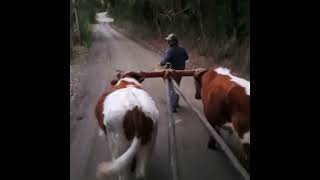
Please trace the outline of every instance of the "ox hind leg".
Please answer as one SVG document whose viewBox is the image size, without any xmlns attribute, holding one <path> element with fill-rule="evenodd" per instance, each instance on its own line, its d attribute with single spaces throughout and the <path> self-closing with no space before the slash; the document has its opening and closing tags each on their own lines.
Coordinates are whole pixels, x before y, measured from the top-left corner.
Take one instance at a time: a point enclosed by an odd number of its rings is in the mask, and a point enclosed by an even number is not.
<svg viewBox="0 0 320 180">
<path fill-rule="evenodd" d="M 210 133 L 209 138 L 207 145 L 207 148 L 211 150 L 216 150 L 218 149 L 218 145 L 216 141 L 212 135 Z M 210 121 L 209 122 L 210 124 L 219 135 L 220 135 L 218 129 L 217 131 L 217 126 L 213 123 Z M 207 117 L 207 119 L 211 119 L 213 118 Z"/>
<path fill-rule="evenodd" d="M 144 147 L 143 145 L 138 153 L 137 153 L 135 173 L 136 179 L 145 179 L 146 173 L 146 169 L 148 162 L 149 157 L 150 159 L 151 149 L 150 145 L 144 145 Z"/>
<path fill-rule="evenodd" d="M 218 150 L 219 149 L 219 145 L 216 140 L 215 138 L 210 135 L 208 142 L 207 147 L 212 150 Z M 215 127 L 214 128 L 219 135 L 220 135 L 220 134 L 219 130 Z"/>
<path fill-rule="evenodd" d="M 145 179 L 146 175 L 146 173 L 149 161 L 155 145 L 156 139 L 157 130 L 157 126 L 155 126 L 152 138 L 151 138 L 150 142 L 142 146 L 140 151 L 137 153 L 137 157 L 135 173 L 136 179 L 140 180 L 141 179 Z"/>
<path fill-rule="evenodd" d="M 217 106 L 217 107 L 213 109 L 211 108 L 204 108 L 204 113 L 205 111 L 206 118 L 211 126 L 216 131 L 219 136 L 221 136 L 220 133 L 219 128 L 224 121 L 226 121 L 224 115 L 225 110 L 221 106 Z M 219 145 L 214 137 L 210 135 L 209 140 L 207 146 L 209 149 L 213 150 L 217 150 L 219 149 Z"/>
<path fill-rule="evenodd" d="M 112 161 L 113 161 L 123 153 L 128 148 L 129 144 L 129 142 L 127 142 L 126 138 L 123 134 L 114 132 L 115 131 L 109 128 L 111 127 L 107 128 L 106 129 L 107 141 L 109 150 L 111 157 Z M 113 175 L 116 180 L 129 180 L 131 179 L 130 168 L 132 167 L 128 166 L 122 170 L 117 174 Z"/>
<path fill-rule="evenodd" d="M 221 126 L 222 125 L 213 125 L 211 124 L 214 129 L 221 138 L 223 139 L 221 130 L 223 130 L 227 131 L 230 136 L 233 132 L 232 127 L 231 129 L 228 125 L 231 123 L 227 123 Z M 221 148 L 219 144 L 216 139 L 212 136 L 210 135 L 207 147 L 212 150 L 221 150 Z"/>
</svg>

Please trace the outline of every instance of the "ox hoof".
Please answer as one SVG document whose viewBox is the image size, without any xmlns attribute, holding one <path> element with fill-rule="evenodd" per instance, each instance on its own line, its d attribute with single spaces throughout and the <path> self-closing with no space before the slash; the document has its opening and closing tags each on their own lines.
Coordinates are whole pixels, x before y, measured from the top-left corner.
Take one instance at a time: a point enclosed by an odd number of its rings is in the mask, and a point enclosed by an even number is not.
<svg viewBox="0 0 320 180">
<path fill-rule="evenodd" d="M 130 168 L 131 172 L 135 172 L 136 166 L 136 158 L 135 156 L 133 160 Z"/>
<path fill-rule="evenodd" d="M 106 176 L 108 167 L 109 165 L 107 162 L 103 162 L 99 164 L 97 168 L 96 175 L 97 179 L 100 179 Z"/>
<path fill-rule="evenodd" d="M 138 177 L 136 177 L 136 180 L 145 180 L 146 178 L 142 176 Z"/>
<path fill-rule="evenodd" d="M 177 113 L 177 109 L 176 108 L 172 108 L 172 113 Z"/>
<path fill-rule="evenodd" d="M 137 171 L 136 174 L 136 180 L 145 180 L 145 173 L 143 172 Z"/>
<path fill-rule="evenodd" d="M 233 134 L 233 131 L 231 127 L 227 126 L 222 126 L 221 129 L 226 130 L 224 131 L 228 131 L 226 132 L 230 135 L 229 136 Z"/>
<path fill-rule="evenodd" d="M 145 180 L 145 177 L 136 177 L 136 180 Z"/>
<path fill-rule="evenodd" d="M 209 140 L 207 147 L 212 150 L 217 150 L 218 148 L 217 149 L 217 144 L 214 140 L 210 139 L 212 140 Z"/>
</svg>

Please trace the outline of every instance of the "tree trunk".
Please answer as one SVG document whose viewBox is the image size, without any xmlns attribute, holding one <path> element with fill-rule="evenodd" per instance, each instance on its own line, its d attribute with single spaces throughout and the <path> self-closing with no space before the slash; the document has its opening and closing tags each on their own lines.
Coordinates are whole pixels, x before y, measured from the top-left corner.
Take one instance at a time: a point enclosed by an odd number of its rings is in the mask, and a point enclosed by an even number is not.
<svg viewBox="0 0 320 180">
<path fill-rule="evenodd" d="M 230 7 L 231 12 L 232 26 L 232 30 L 235 34 L 237 38 L 238 36 L 238 19 L 237 19 L 239 15 L 238 8 L 238 0 L 231 0 Z"/>
<path fill-rule="evenodd" d="M 71 0 L 70 1 L 70 61 L 72 58 L 73 42 L 73 27 L 72 16 L 73 4 Z"/>
<path fill-rule="evenodd" d="M 76 22 L 78 35 L 79 41 L 80 45 L 81 43 L 80 30 L 78 18 L 78 16 L 77 11 L 75 6 L 74 10 Z"/>
<path fill-rule="evenodd" d="M 183 0 L 176 0 L 176 10 L 178 11 L 182 10 L 182 2 L 181 1 Z"/>
<path fill-rule="evenodd" d="M 198 12 L 199 24 L 202 37 L 203 40 L 206 40 L 206 36 L 204 30 L 203 24 L 203 20 L 201 10 L 201 0 L 198 0 Z"/>
</svg>

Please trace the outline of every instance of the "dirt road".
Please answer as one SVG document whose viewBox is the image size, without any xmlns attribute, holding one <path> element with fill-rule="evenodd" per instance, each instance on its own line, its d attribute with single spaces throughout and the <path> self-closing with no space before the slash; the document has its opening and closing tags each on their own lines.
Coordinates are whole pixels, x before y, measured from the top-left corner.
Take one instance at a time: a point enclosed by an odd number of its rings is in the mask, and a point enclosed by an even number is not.
<svg viewBox="0 0 320 180">
<path fill-rule="evenodd" d="M 137 70 L 150 71 L 161 58 L 159 55 L 146 49 L 125 37 L 117 32 L 106 23 L 94 25 L 93 38 L 93 42 L 84 65 L 82 65 L 82 70 L 86 72 L 87 76 L 81 80 L 81 94 L 77 102 L 70 105 L 71 114 L 70 125 L 70 180 L 94 180 L 97 164 L 104 160 L 109 160 L 108 154 L 109 154 L 105 138 L 99 135 L 98 127 L 94 114 L 94 106 L 97 98 L 111 80 L 112 76 L 116 69 L 127 70 Z M 196 117 L 183 101 L 181 101 L 181 108 L 177 114 L 175 114 L 178 155 L 178 163 L 181 180 L 205 180 L 209 179 L 224 180 L 238 180 L 242 179 L 222 152 L 211 151 L 206 148 L 208 137 L 208 133 Z M 155 100 L 160 113 L 159 130 L 154 154 L 153 154 L 148 173 L 148 179 L 157 180 L 166 180 L 170 178 L 168 151 L 168 124 L 166 106 L 165 85 L 162 79 L 146 79 L 143 84 L 145 88 Z M 190 98 L 197 107 L 201 108 L 200 101 L 194 99 L 194 83 L 192 78 L 183 78 L 181 84 L 181 88 L 185 95 Z"/>
</svg>

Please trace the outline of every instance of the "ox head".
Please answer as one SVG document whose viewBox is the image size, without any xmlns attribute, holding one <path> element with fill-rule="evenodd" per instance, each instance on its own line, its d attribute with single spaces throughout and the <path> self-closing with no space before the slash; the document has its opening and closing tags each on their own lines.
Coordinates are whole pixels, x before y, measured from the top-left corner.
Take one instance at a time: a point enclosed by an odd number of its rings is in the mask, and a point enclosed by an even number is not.
<svg viewBox="0 0 320 180">
<path fill-rule="evenodd" d="M 123 78 L 128 77 L 136 79 L 139 83 L 142 83 L 144 80 L 144 78 L 142 74 L 138 72 L 131 71 L 125 72 L 120 70 L 116 70 L 116 72 L 113 76 L 113 80 L 109 83 L 112 85 L 116 85 L 119 80 Z"/>
<path fill-rule="evenodd" d="M 140 83 L 142 83 L 144 81 L 144 77 L 140 72 L 128 71 L 130 72 L 125 72 L 122 76 L 121 78 L 129 77 L 135 79 Z"/>
<path fill-rule="evenodd" d="M 112 85 L 116 85 L 119 80 L 120 80 L 123 73 L 124 72 L 120 70 L 116 70 L 116 72 L 113 76 L 113 78 L 110 83 Z"/>
<path fill-rule="evenodd" d="M 197 68 L 199 69 L 195 69 L 194 79 L 196 92 L 195 93 L 195 99 L 201 99 L 201 76 L 208 70 L 203 68 Z"/>
</svg>

